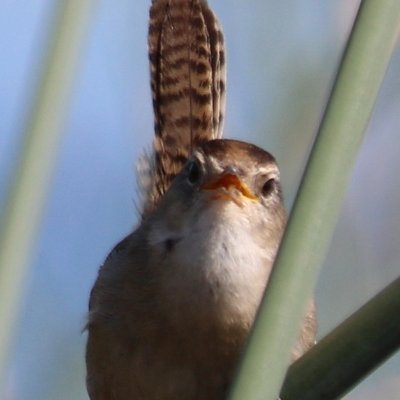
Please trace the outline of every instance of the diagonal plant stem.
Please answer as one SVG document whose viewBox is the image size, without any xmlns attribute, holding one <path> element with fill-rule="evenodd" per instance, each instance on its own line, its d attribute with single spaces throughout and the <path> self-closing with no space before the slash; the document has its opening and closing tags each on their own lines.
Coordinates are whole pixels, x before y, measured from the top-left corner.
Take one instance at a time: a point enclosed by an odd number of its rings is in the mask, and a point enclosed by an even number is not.
<svg viewBox="0 0 400 400">
<path fill-rule="evenodd" d="M 363 0 L 361 4 L 319 132 L 313 147 L 301 185 L 288 224 L 268 287 L 244 357 L 230 395 L 230 400 L 275 400 L 279 395 L 289 361 L 291 347 L 295 341 L 306 303 L 314 286 L 333 232 L 351 170 L 366 127 L 399 30 L 400 16 L 400 0 Z"/>
<path fill-rule="evenodd" d="M 4 380 L 5 368 L 13 336 L 13 328 L 17 319 L 19 301 L 23 292 L 23 283 L 44 204 L 51 174 L 55 161 L 64 118 L 76 67 L 78 62 L 83 37 L 93 5 L 93 0 L 66 0 L 58 2 L 52 43 L 44 66 L 42 79 L 35 99 L 32 113 L 28 121 L 22 155 L 1 224 L 0 239 L 0 397 Z"/>
<path fill-rule="evenodd" d="M 392 283 L 325 337 L 313 348 L 290 367 L 281 394 L 281 400 L 333 400 L 343 396 L 359 381 L 366 376 L 400 347 L 400 277 Z"/>
</svg>

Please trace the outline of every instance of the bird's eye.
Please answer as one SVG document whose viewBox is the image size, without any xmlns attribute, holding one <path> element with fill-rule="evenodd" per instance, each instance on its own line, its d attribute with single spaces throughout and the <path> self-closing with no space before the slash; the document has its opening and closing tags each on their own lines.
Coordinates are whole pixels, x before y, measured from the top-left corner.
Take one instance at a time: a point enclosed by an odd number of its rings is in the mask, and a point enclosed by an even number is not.
<svg viewBox="0 0 400 400">
<path fill-rule="evenodd" d="M 274 191 L 276 183 L 275 179 L 271 178 L 270 178 L 263 184 L 261 192 L 263 196 L 263 197 L 267 197 Z"/>
<path fill-rule="evenodd" d="M 187 166 L 187 179 L 192 185 L 197 183 L 199 180 L 201 176 L 201 171 L 199 166 L 197 162 L 195 161 L 190 161 Z"/>
</svg>

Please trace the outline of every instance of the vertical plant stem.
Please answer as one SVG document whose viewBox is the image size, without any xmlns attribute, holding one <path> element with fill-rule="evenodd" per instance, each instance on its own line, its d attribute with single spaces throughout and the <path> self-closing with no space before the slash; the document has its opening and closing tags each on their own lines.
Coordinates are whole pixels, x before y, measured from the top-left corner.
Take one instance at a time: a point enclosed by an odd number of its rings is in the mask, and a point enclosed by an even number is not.
<svg viewBox="0 0 400 400">
<path fill-rule="evenodd" d="M 19 301 L 23 293 L 23 284 L 42 212 L 51 175 L 55 161 L 68 99 L 71 92 L 71 87 L 80 52 L 83 36 L 86 30 L 89 16 L 93 5 L 93 0 L 66 0 L 59 2 L 52 43 L 44 67 L 42 79 L 35 99 L 32 113 L 26 128 L 24 145 L 14 182 L 12 186 L 1 225 L 0 238 L 0 396 L 1 396 L 5 370 L 13 335 L 13 328 L 17 319 Z"/>
<path fill-rule="evenodd" d="M 230 400 L 277 400 L 289 361 L 291 348 L 296 338 L 307 300 L 310 296 L 332 235 L 353 164 L 366 127 L 399 30 L 400 16 L 400 0 L 363 0 L 361 4 L 320 129 L 311 154 L 289 221 L 288 225 L 260 311 L 248 344 L 247 350 L 231 392 Z"/>
</svg>

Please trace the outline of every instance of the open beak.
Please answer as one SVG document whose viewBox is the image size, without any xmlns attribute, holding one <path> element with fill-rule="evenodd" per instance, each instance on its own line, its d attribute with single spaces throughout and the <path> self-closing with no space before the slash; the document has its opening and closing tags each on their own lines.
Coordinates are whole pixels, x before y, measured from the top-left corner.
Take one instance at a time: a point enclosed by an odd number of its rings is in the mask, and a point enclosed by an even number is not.
<svg viewBox="0 0 400 400">
<path fill-rule="evenodd" d="M 236 175 L 230 174 L 226 174 L 213 181 L 205 183 L 201 186 L 201 190 L 211 191 L 215 191 L 215 197 L 235 201 L 238 205 L 242 205 L 240 199 L 243 196 L 251 200 L 256 200 L 257 198 L 247 186 L 247 185 L 240 180 Z"/>
</svg>

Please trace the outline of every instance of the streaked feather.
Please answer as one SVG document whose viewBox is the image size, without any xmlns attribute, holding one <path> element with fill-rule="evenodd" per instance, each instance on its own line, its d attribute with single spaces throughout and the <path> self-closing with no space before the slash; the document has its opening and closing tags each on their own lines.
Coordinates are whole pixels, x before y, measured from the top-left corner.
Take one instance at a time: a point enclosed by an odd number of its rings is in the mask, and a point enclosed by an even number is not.
<svg viewBox="0 0 400 400">
<path fill-rule="evenodd" d="M 204 0 L 153 0 L 150 12 L 149 39 L 148 39 L 152 94 L 155 119 L 154 157 L 152 177 L 145 201 L 144 215 L 153 210 L 173 179 L 183 166 L 192 150 L 198 143 L 221 137 L 225 104 L 225 82 L 226 72 L 223 34 L 217 19 Z"/>
</svg>

